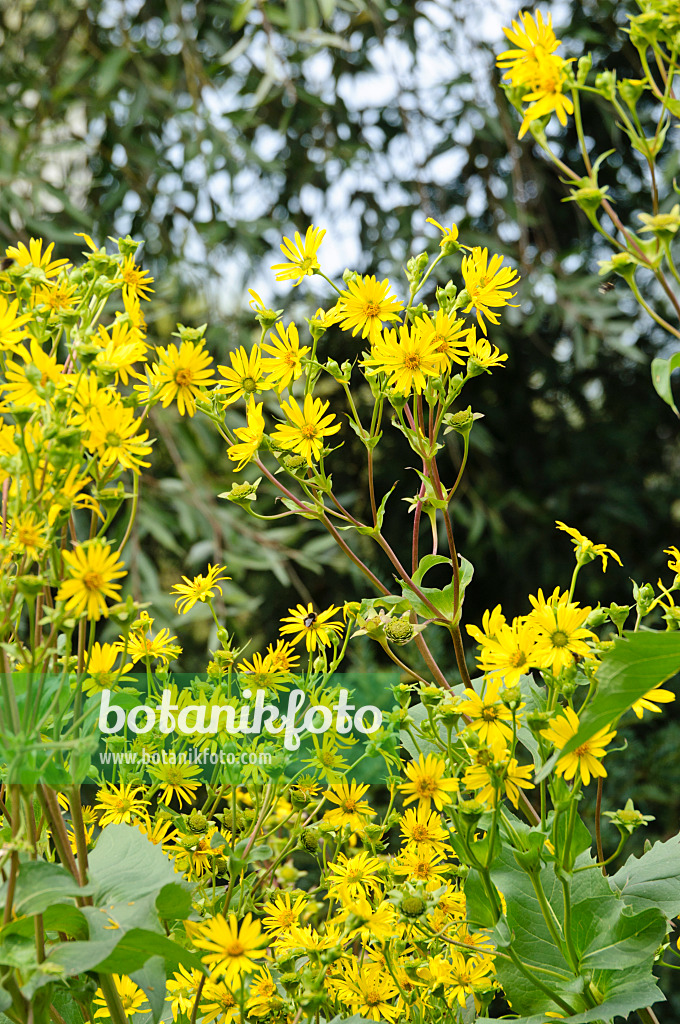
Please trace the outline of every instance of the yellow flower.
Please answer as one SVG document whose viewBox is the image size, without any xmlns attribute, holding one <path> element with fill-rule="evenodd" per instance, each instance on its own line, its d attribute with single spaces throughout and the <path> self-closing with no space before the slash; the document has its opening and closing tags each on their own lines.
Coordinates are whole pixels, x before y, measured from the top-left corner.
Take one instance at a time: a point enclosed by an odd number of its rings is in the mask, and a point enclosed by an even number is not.
<svg viewBox="0 0 680 1024">
<path fill-rule="evenodd" d="M 129 663 L 116 671 L 114 667 L 121 650 L 120 644 L 101 643 L 97 640 L 86 658 L 85 665 L 87 676 L 83 683 L 83 691 L 89 696 L 99 693 L 105 689 L 113 689 L 129 679 L 122 674 L 127 672 L 133 667 Z"/>
<path fill-rule="evenodd" d="M 307 899 L 306 895 L 296 895 L 293 900 L 289 892 L 276 894 L 272 899 L 263 905 L 262 912 L 266 915 L 263 920 L 265 930 L 272 933 L 278 933 L 289 930 L 292 926 L 298 923 L 300 916 L 306 905 Z"/>
<path fill-rule="evenodd" d="M 119 377 L 127 386 L 129 375 L 139 380 L 145 379 L 140 373 L 134 369 L 134 364 L 145 358 L 148 345 L 136 330 L 128 323 L 118 318 L 109 330 L 100 324 L 98 328 L 98 341 L 104 346 L 95 361 L 95 365 L 99 370 L 114 374 L 116 383 Z"/>
<path fill-rule="evenodd" d="M 336 981 L 334 986 L 337 992 L 337 998 L 355 1014 L 364 1019 L 375 1021 L 386 1021 L 390 1024 L 394 1024 L 399 1019 L 404 1019 L 404 1010 L 394 1004 L 394 999 L 399 993 L 399 989 L 388 971 L 381 964 L 361 963 L 356 959 L 351 959 L 347 963 L 341 978 Z"/>
<path fill-rule="evenodd" d="M 558 759 L 555 771 L 569 781 L 579 772 L 584 785 L 589 785 L 591 777 L 606 777 L 606 771 L 600 762 L 607 752 L 605 748 L 616 735 L 615 731 L 609 732 L 606 726 L 570 753 Z M 569 707 L 565 707 L 562 714 L 549 720 L 548 728 L 540 733 L 560 751 L 576 734 L 579 727 L 579 720 L 575 712 Z"/>
<path fill-rule="evenodd" d="M 547 19 L 544 23 L 542 11 L 538 11 L 535 19 L 529 12 L 520 12 L 518 21 L 513 21 L 511 29 L 503 28 L 503 32 L 515 48 L 502 52 L 497 59 L 497 66 L 509 69 L 503 77 L 509 80 L 514 87 L 533 83 L 536 70 L 537 60 L 554 52 L 560 44 L 553 31 L 551 14 L 547 14 Z"/>
<path fill-rule="evenodd" d="M 387 900 L 382 901 L 374 909 L 365 896 L 359 896 L 354 900 L 345 902 L 343 913 L 345 920 L 356 924 L 349 932 L 349 939 L 359 936 L 364 944 L 374 941 L 382 944 L 387 942 L 395 936 L 397 928 L 395 908 L 393 904 Z"/>
<path fill-rule="evenodd" d="M 179 1015 L 189 1017 L 191 1013 L 200 981 L 202 976 L 201 972 L 194 968 L 189 971 L 181 964 L 178 971 L 174 972 L 173 977 L 166 982 L 166 1001 L 170 1003 L 173 1021 L 177 1021 Z"/>
<path fill-rule="evenodd" d="M 344 901 L 366 896 L 371 893 L 378 894 L 380 890 L 380 881 L 378 876 L 382 869 L 382 862 L 376 857 L 364 851 L 349 857 L 344 853 L 338 854 L 335 862 L 328 865 L 328 878 L 327 882 L 329 897 Z"/>
<path fill-rule="evenodd" d="M 129 977 L 113 974 L 112 978 L 122 1004 L 125 1014 L 148 1013 L 147 998 L 143 990 L 136 985 Z M 102 988 L 97 988 L 93 1000 L 94 1005 L 101 1007 L 94 1014 L 94 1019 L 111 1019 L 110 1013 Z"/>
<path fill-rule="evenodd" d="M 498 788 L 494 786 L 489 765 L 481 764 L 476 764 L 466 770 L 464 779 L 466 788 L 470 790 L 479 790 L 474 797 L 478 802 L 495 806 L 499 793 Z M 528 780 L 533 772 L 533 765 L 520 766 L 515 758 L 511 758 L 508 762 L 504 772 L 502 784 L 506 794 L 517 809 L 521 789 L 532 789 L 535 785 Z"/>
<path fill-rule="evenodd" d="M 500 680 L 487 680 L 483 696 L 466 690 L 466 700 L 462 707 L 462 713 L 470 717 L 470 727 L 478 733 L 481 741 L 495 749 L 505 748 L 506 742 L 512 741 L 513 732 L 512 725 L 512 712 L 500 701 Z"/>
<path fill-rule="evenodd" d="M 237 666 L 238 672 L 244 677 L 241 681 L 242 685 L 275 691 L 288 689 L 283 683 L 288 682 L 288 673 L 273 664 L 268 655 L 263 656 L 256 652 L 253 656 L 251 662 L 244 658 Z"/>
<path fill-rule="evenodd" d="M 587 642 L 589 640 L 597 641 L 597 635 L 582 627 L 591 612 L 591 607 L 580 609 L 578 603 L 568 602 L 568 595 L 564 595 L 555 602 L 546 601 L 540 591 L 538 597 L 529 596 L 534 609 L 526 620 L 537 628 L 538 634 L 533 654 L 536 665 L 540 668 L 549 668 L 557 675 L 562 669 L 570 667 L 574 663 L 575 657 L 591 658 L 595 656 Z"/>
<path fill-rule="evenodd" d="M 439 308 L 433 320 L 427 313 L 418 317 L 415 322 L 415 328 L 419 330 L 423 338 L 433 342 L 437 354 L 441 357 L 442 365 L 442 370 L 449 369 L 452 362 L 461 364 L 465 361 L 463 357 L 469 354 L 467 337 L 471 331 L 466 325 L 464 320 L 446 314 Z M 461 340 L 465 336 L 465 340 Z"/>
<path fill-rule="evenodd" d="M 439 243 L 440 249 L 454 245 L 458 247 L 457 241 L 459 233 L 457 225 L 453 222 L 450 228 L 446 228 L 440 223 L 432 218 L 428 217 L 426 221 L 439 229 L 443 233 Z"/>
<path fill-rule="evenodd" d="M 206 1001 L 200 1003 L 201 1024 L 229 1024 L 234 1020 L 240 1019 L 240 1007 L 236 997 L 225 982 L 208 981 L 205 985 L 203 992 L 203 997 Z"/>
<path fill-rule="evenodd" d="M 147 801 L 136 796 L 142 791 L 141 787 L 134 787 L 130 784 L 122 784 L 119 786 L 111 785 L 98 790 L 94 809 L 102 814 L 99 821 L 101 827 L 111 824 L 130 824 L 135 817 L 142 818 L 147 814 Z"/>
<path fill-rule="evenodd" d="M 488 248 L 472 247 L 470 255 L 463 258 L 461 270 L 469 300 L 464 312 L 468 313 L 474 308 L 480 328 L 486 333 L 484 317 L 496 326 L 500 320 L 499 315 L 490 308 L 501 308 L 512 304 L 509 300 L 517 294 L 509 290 L 520 281 L 518 273 L 511 268 L 502 266 L 504 257 L 496 253 L 489 261 Z"/>
<path fill-rule="evenodd" d="M 476 639 L 478 643 L 484 645 L 490 639 L 495 639 L 498 635 L 502 626 L 507 623 L 500 604 L 492 610 L 486 610 L 483 614 L 481 631 L 477 626 L 471 625 L 466 626 L 468 633 Z"/>
<path fill-rule="evenodd" d="M 680 581 L 680 550 L 675 545 L 664 550 L 664 553 L 670 556 L 667 562 L 668 568 L 676 574 L 676 583 Z"/>
<path fill-rule="evenodd" d="M 197 949 L 207 951 L 202 960 L 215 973 L 224 975 L 224 980 L 228 985 L 240 981 L 241 975 L 253 971 L 255 961 L 264 957 L 262 948 L 266 943 L 261 934 L 261 926 L 259 920 L 254 920 L 249 912 L 239 924 L 235 914 L 231 914 L 228 921 L 222 914 L 218 914 L 206 922 L 198 924 L 190 921 L 185 922 L 185 928 Z"/>
<path fill-rule="evenodd" d="M 201 774 L 201 768 L 198 764 L 184 763 L 160 763 L 162 764 L 149 766 L 149 775 L 161 782 L 160 798 L 165 804 L 169 804 L 173 796 L 177 797 L 180 807 L 186 802 L 191 803 L 201 784 L 193 780 Z"/>
<path fill-rule="evenodd" d="M 353 337 L 361 330 L 361 338 L 369 338 L 371 344 L 375 344 L 379 339 L 383 322 L 387 321 L 400 320 L 399 312 L 403 307 L 403 303 L 389 293 L 391 285 L 388 279 L 378 282 L 375 276 L 358 277 L 354 280 L 350 281 L 346 290 L 342 292 L 337 305 L 338 312 L 343 314 L 344 319 L 340 325 L 343 330 L 352 330 Z"/>
<path fill-rule="evenodd" d="M 467 344 L 469 359 L 469 367 L 468 372 L 476 370 L 488 371 L 495 366 L 501 366 L 508 358 L 507 353 L 501 354 L 499 349 L 491 344 L 485 336 L 477 338 L 476 328 L 474 325 L 467 334 Z"/>
<path fill-rule="evenodd" d="M 279 246 L 287 262 L 279 264 L 272 265 L 271 269 L 279 271 L 276 276 L 276 281 L 293 280 L 295 288 L 305 276 L 314 274 L 320 269 L 317 254 L 321 243 L 326 233 L 325 229 L 311 227 L 307 228 L 304 240 L 300 236 L 299 232 L 295 232 L 294 241 L 284 236 L 283 243 Z"/>
<path fill-rule="evenodd" d="M 148 659 L 157 660 L 162 667 L 167 667 L 168 663 L 182 653 L 182 648 L 178 645 L 173 643 L 178 637 L 169 635 L 169 629 L 163 627 L 154 638 L 150 633 L 132 630 L 127 637 L 120 636 L 121 642 L 126 645 L 126 652 L 131 657 L 134 664 L 140 661 Z"/>
<path fill-rule="evenodd" d="M 174 829 L 172 819 L 159 817 L 152 822 L 148 815 L 144 818 L 135 822 L 138 829 L 149 841 L 155 845 L 162 845 L 177 839 L 179 833 Z"/>
<path fill-rule="evenodd" d="M 433 853 L 428 849 L 420 850 L 407 848 L 400 853 L 398 858 L 392 862 L 392 868 L 395 874 L 408 876 L 409 880 L 440 883 L 439 881 L 442 875 L 446 874 L 450 866 L 441 853 Z"/>
<path fill-rule="evenodd" d="M 47 541 L 45 524 L 35 511 L 25 511 L 9 521 L 8 536 L 12 551 L 32 559 L 39 560 L 41 553 L 47 548 Z"/>
<path fill-rule="evenodd" d="M 324 446 L 324 438 L 336 434 L 340 429 L 340 424 L 333 422 L 335 418 L 333 414 L 325 415 L 330 403 L 319 398 L 313 399 L 311 394 L 306 394 L 302 408 L 293 396 L 281 405 L 281 409 L 289 420 L 288 424 L 277 424 L 271 438 L 279 447 L 296 452 L 304 457 L 309 465 L 321 458 Z"/>
<path fill-rule="evenodd" d="M 119 273 L 114 280 L 115 284 L 122 286 L 123 295 L 128 298 L 132 296 L 148 300 L 150 296 L 146 293 L 153 293 L 154 290 L 150 287 L 154 280 L 148 271 L 144 270 L 136 264 L 134 254 L 128 254 L 124 259 Z"/>
<path fill-rule="evenodd" d="M 273 387 L 279 392 L 290 387 L 291 383 L 299 378 L 302 373 L 302 359 L 310 350 L 309 346 L 300 347 L 298 329 L 292 321 L 286 329 L 281 323 L 276 324 L 278 339 L 272 331 L 269 335 L 272 345 L 262 344 L 262 351 L 268 353 L 271 358 L 265 358 L 262 362 L 262 369 L 267 375 L 265 383 L 267 387 Z"/>
<path fill-rule="evenodd" d="M 18 299 L 8 303 L 4 297 L 0 294 L 0 350 L 5 351 L 9 350 L 18 351 L 19 343 L 27 334 L 25 326 L 32 318 L 30 313 L 18 315 Z"/>
<path fill-rule="evenodd" d="M 173 585 L 172 590 L 176 594 L 180 595 L 175 602 L 175 606 L 179 614 L 186 614 L 200 600 L 203 604 L 207 600 L 212 600 L 216 592 L 222 593 L 222 588 L 218 583 L 232 578 L 221 574 L 226 572 L 226 567 L 214 566 L 209 564 L 206 576 L 199 575 L 190 580 L 187 576 L 182 576 L 183 583 Z"/>
<path fill-rule="evenodd" d="M 238 463 L 234 471 L 239 472 L 255 455 L 263 440 L 265 424 L 262 411 L 263 403 L 257 404 L 252 397 L 247 409 L 247 426 L 233 429 L 235 436 L 239 439 L 238 443 L 232 444 L 227 453 L 229 459 Z"/>
<path fill-rule="evenodd" d="M 571 115 L 574 110 L 572 100 L 561 91 L 565 84 L 567 63 L 558 56 L 546 57 L 539 60 L 533 90 L 523 96 L 523 101 L 532 103 L 525 111 L 518 138 L 520 139 L 525 135 L 530 123 L 555 112 L 562 127 L 567 125 L 567 115 Z"/>
<path fill-rule="evenodd" d="M 249 991 L 249 997 L 246 1003 L 246 1009 L 253 1015 L 257 1017 L 268 1015 L 274 1007 L 279 997 L 276 983 L 267 967 L 258 967 L 253 978 L 250 982 Z"/>
<path fill-rule="evenodd" d="M 514 618 L 512 625 L 504 623 L 495 627 L 495 634 L 491 637 L 485 636 L 474 626 L 467 626 L 468 632 L 477 638 L 481 648 L 478 661 L 485 674 L 500 676 L 508 688 L 516 685 L 522 676 L 535 666 L 534 652 L 538 636 L 536 626 L 522 618 Z"/>
<path fill-rule="evenodd" d="M 632 705 L 632 709 L 639 720 L 643 717 L 644 710 L 660 713 L 661 709 L 655 702 L 666 704 L 673 702 L 675 699 L 675 694 L 668 690 L 662 689 L 660 684 L 649 691 Z"/>
<path fill-rule="evenodd" d="M 323 819 L 334 828 L 339 829 L 347 825 L 354 831 L 360 829 L 370 817 L 375 817 L 376 812 L 372 810 L 369 804 L 361 798 L 367 793 L 370 788 L 368 784 L 359 784 L 354 781 L 350 783 L 345 781 L 331 786 L 325 795 L 327 800 L 338 806 L 326 812 Z"/>
<path fill-rule="evenodd" d="M 108 617 L 106 598 L 118 601 L 121 585 L 112 581 L 122 578 L 127 574 L 123 567 L 124 563 L 118 560 L 117 552 L 112 554 L 110 546 L 99 540 L 93 540 L 77 547 L 73 552 L 63 551 L 62 555 L 70 576 L 59 588 L 56 599 L 66 601 L 66 611 L 79 616 L 85 614 L 88 619 L 98 621 L 102 615 Z"/>
<path fill-rule="evenodd" d="M 294 670 L 298 666 L 300 659 L 294 650 L 294 646 L 289 642 L 279 639 L 275 645 L 269 644 L 267 648 L 267 654 L 271 667 L 277 669 L 283 672 L 289 672 Z"/>
<path fill-rule="evenodd" d="M 418 806 L 418 810 L 411 808 L 405 812 L 400 821 L 400 829 L 404 840 L 409 848 L 413 850 L 444 853 L 450 836 L 442 826 L 440 816 L 435 812 L 429 812 L 427 808 Z"/>
<path fill-rule="evenodd" d="M 116 466 L 138 473 L 144 468 L 150 467 L 150 463 L 142 459 L 152 451 L 152 445 L 147 442 L 149 435 L 147 430 L 137 433 L 142 423 L 142 418 L 135 420 L 133 410 L 124 406 L 118 402 L 104 403 L 93 410 L 89 418 L 89 427 L 90 433 L 85 443 L 89 451 L 98 454 L 100 467 L 104 469 Z"/>
<path fill-rule="evenodd" d="M 445 761 L 432 754 L 425 756 L 421 753 L 417 762 L 412 761 L 406 765 L 404 771 L 410 781 L 397 786 L 406 796 L 403 803 L 407 805 L 417 799 L 419 803 L 419 808 L 429 810 L 432 801 L 436 808 L 440 812 L 445 804 L 451 803 L 450 794 L 457 792 L 458 788 L 458 780 L 450 778 L 443 778 L 446 771 Z"/>
<path fill-rule="evenodd" d="M 602 561 L 603 572 L 605 573 L 609 554 L 620 565 L 622 565 L 620 557 L 612 550 L 608 548 L 603 544 L 595 544 L 577 530 L 560 521 L 556 521 L 557 528 L 568 533 L 571 537 L 574 545 L 577 562 L 582 565 L 601 557 Z"/>
<path fill-rule="evenodd" d="M 388 378 L 387 384 L 401 394 L 410 395 L 412 390 L 420 394 L 426 386 L 428 377 L 439 376 L 445 367 L 436 343 L 431 335 L 428 337 L 415 328 L 411 331 L 407 325 L 400 325 L 398 330 L 386 329 L 373 345 L 370 356 L 363 360 L 361 365 L 368 367 L 368 374 L 384 373 Z"/>
<path fill-rule="evenodd" d="M 50 243 L 42 254 L 43 239 L 30 238 L 29 247 L 20 241 L 17 246 L 11 246 L 6 249 L 6 256 L 14 260 L 19 267 L 24 268 L 32 266 L 43 270 L 47 279 L 57 276 L 63 267 L 68 266 L 68 259 L 52 260 L 51 258 L 55 243 Z"/>
<path fill-rule="evenodd" d="M 72 309 L 79 301 L 81 297 L 78 293 L 76 285 L 69 285 L 68 278 L 59 282 L 48 282 L 47 286 L 37 291 L 34 298 L 35 305 L 46 305 L 51 311 L 51 319 L 57 319 L 56 314 Z"/>
<path fill-rule="evenodd" d="M 280 630 L 281 635 L 295 634 L 290 642 L 295 645 L 304 639 L 308 652 L 314 652 L 317 648 L 317 644 L 326 647 L 332 644 L 334 635 L 341 634 L 344 625 L 338 620 L 332 620 L 332 616 L 340 609 L 333 605 L 324 611 L 317 613 L 313 610 L 313 606 L 311 602 L 306 607 L 299 603 L 295 609 L 289 609 L 289 615 L 282 618 L 281 622 L 286 624 Z"/>
<path fill-rule="evenodd" d="M 151 388 L 160 388 L 158 396 L 162 407 L 168 407 L 176 398 L 179 414 L 193 417 L 196 410 L 196 398 L 205 387 L 214 383 L 214 372 L 211 367 L 212 358 L 203 348 L 203 342 L 182 341 L 179 348 L 174 344 L 155 349 L 160 363 L 153 365 Z M 148 400 L 150 392 L 149 384 L 135 385 L 135 389 L 141 392 L 144 400 Z"/>
<path fill-rule="evenodd" d="M 256 394 L 268 389 L 272 386 L 265 379 L 262 366 L 260 349 L 258 345 L 254 345 L 249 355 L 243 346 L 235 352 L 228 353 L 232 367 L 218 366 L 219 371 L 225 379 L 226 383 L 220 386 L 217 393 L 222 399 L 222 404 L 225 408 L 242 397 L 248 400 Z"/>
<path fill-rule="evenodd" d="M 15 353 L 23 362 L 24 366 L 13 360 L 8 360 L 6 367 L 6 382 L 2 387 L 8 400 L 19 406 L 31 405 L 45 401 L 45 388 L 49 382 L 58 389 L 65 388 L 69 382 L 69 375 L 63 373 L 63 366 L 57 362 L 56 357 L 44 351 L 36 339 L 30 339 L 30 352 L 22 345 L 16 346 Z"/>
</svg>

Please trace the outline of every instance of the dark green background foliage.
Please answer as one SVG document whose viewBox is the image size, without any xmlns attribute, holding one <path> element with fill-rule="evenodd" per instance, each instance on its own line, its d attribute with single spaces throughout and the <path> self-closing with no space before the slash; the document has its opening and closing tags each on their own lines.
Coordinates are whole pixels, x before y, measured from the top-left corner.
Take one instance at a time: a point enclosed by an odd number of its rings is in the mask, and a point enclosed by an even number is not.
<svg viewBox="0 0 680 1024">
<path fill-rule="evenodd" d="M 605 295 L 598 292 L 597 261 L 608 255 L 554 173 L 527 139 L 517 143 L 517 119 L 504 102 L 476 0 L 406 3 L 360 0 L 86 2 L 82 0 L 0 0 L 3 34 L 0 92 L 0 234 L 7 242 L 40 234 L 57 241 L 61 254 L 77 259 L 82 246 L 72 232 L 86 229 L 98 240 L 127 232 L 145 241 L 144 260 L 158 280 L 149 316 L 151 339 L 166 345 L 175 323 L 210 323 L 208 338 L 219 363 L 229 350 L 258 338 L 246 302 L 249 285 L 301 320 L 304 288 L 273 293 L 270 266 L 282 233 L 320 223 L 338 240 L 356 235 L 345 262 L 392 279 L 400 290 L 400 267 L 434 235 L 424 218 L 458 222 L 464 241 L 505 253 L 522 273 L 517 310 L 508 310 L 491 340 L 510 354 L 506 367 L 473 382 L 465 396 L 486 417 L 475 426 L 469 468 L 454 511 L 459 549 L 476 567 L 466 598 L 466 621 L 479 622 L 484 609 L 500 602 L 508 615 L 528 612 L 527 593 L 567 583 L 573 566 L 570 542 L 552 524 L 559 518 L 619 552 L 625 568 L 589 566 L 578 583 L 582 602 L 631 601 L 629 579 L 655 582 L 665 565 L 662 549 L 677 541 L 680 506 L 676 483 L 680 461 L 677 422 L 650 387 L 649 362 L 665 345 L 650 320 L 639 314 L 622 283 Z M 235 479 L 221 444 L 206 424 L 157 410 L 152 419 L 158 441 L 129 555 L 133 594 L 153 603 L 158 623 L 181 633 L 187 670 L 199 669 L 212 626 L 200 607 L 180 621 L 166 592 L 181 575 L 203 571 L 208 561 L 226 561 L 233 577 L 221 611 L 241 642 L 253 639 L 250 651 L 275 638 L 278 617 L 295 601 L 313 599 L 320 607 L 367 594 L 315 526 L 283 519 L 268 531 L 216 496 Z M 677 829 L 680 787 L 678 728 L 671 710 L 662 723 L 632 725 L 627 755 L 612 755 L 604 803 L 615 808 L 629 795 L 658 821 L 649 830 L 663 836 Z M 577 0 L 561 5 L 557 31 L 568 57 L 592 48 L 596 62 L 637 78 L 637 57 L 621 28 L 634 0 Z M 583 102 L 584 126 L 596 152 L 614 148 L 600 175 L 625 223 L 650 207 L 641 163 L 599 101 Z M 405 497 L 417 491 L 416 474 L 395 470 L 407 455 L 398 434 L 387 429 L 376 465 L 380 495 L 400 478 L 388 507 L 388 533 L 398 544 L 410 527 Z M 337 490 L 364 511 L 364 452 L 347 429 L 343 454 L 332 469 Z M 678 147 L 669 136 L 660 191 L 665 200 L 678 169 Z M 328 335 L 328 355 L 352 359 L 358 345 L 338 332 Z M 462 454 L 452 433 L 441 474 L 452 481 Z M 560 140 L 566 162 L 580 167 L 572 126 Z M 362 538 L 357 541 L 372 568 L 390 582 L 384 566 Z M 371 667 L 375 652 L 357 641 L 354 664 Z M 433 646 L 453 673 L 454 658 L 433 638 Z M 454 257 L 438 280 L 457 274 Z M 262 507 L 276 510 L 265 488 Z"/>
</svg>

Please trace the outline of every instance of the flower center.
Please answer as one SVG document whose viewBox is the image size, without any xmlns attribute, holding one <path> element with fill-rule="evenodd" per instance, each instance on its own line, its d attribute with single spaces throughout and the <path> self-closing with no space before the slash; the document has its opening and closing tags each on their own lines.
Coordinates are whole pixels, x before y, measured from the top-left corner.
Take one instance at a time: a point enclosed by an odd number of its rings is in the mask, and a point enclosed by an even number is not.
<svg viewBox="0 0 680 1024">
<path fill-rule="evenodd" d="M 242 956 L 245 950 L 243 944 L 239 940 L 235 940 L 227 945 L 225 949 L 226 954 L 231 957 L 237 957 Z"/>
<path fill-rule="evenodd" d="M 103 581 L 101 574 L 93 570 L 90 570 L 84 574 L 82 582 L 86 589 L 92 591 L 98 591 L 102 589 Z"/>
<path fill-rule="evenodd" d="M 404 359 L 404 365 L 407 369 L 414 370 L 419 368 L 421 362 L 420 357 L 417 353 L 413 353 L 405 356 Z"/>
<path fill-rule="evenodd" d="M 557 630 L 551 634 L 551 639 L 553 647 L 563 647 L 568 645 L 569 638 L 567 634 L 561 630 Z"/>
<path fill-rule="evenodd" d="M 493 706 L 486 706 L 482 708 L 481 718 L 485 721 L 489 722 L 497 720 L 498 715 L 496 707 L 492 705 Z"/>
<path fill-rule="evenodd" d="M 301 428 L 301 433 L 303 438 L 312 440 L 312 439 L 316 438 L 318 431 L 316 424 L 307 424 Z"/>
<path fill-rule="evenodd" d="M 175 382 L 179 387 L 189 386 L 192 382 L 192 374 L 190 370 L 186 368 L 182 369 L 178 369 L 175 374 Z"/>
<path fill-rule="evenodd" d="M 255 379 L 251 377 L 244 377 L 241 383 L 242 389 L 246 394 L 251 394 L 257 390 L 257 383 Z"/>
<path fill-rule="evenodd" d="M 373 317 L 378 316 L 380 312 L 380 308 L 378 304 L 374 302 L 368 302 L 365 307 L 365 316 L 369 317 Z"/>
</svg>

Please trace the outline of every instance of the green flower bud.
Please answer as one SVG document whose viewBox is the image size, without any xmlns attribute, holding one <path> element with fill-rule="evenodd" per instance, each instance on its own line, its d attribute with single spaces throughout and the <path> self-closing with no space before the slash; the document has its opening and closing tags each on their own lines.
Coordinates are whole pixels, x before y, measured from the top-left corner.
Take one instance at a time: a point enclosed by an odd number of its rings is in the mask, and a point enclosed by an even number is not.
<svg viewBox="0 0 680 1024">
<path fill-rule="evenodd" d="M 592 54 L 589 53 L 579 58 L 577 66 L 577 84 L 580 86 L 584 85 L 587 79 L 589 73 L 592 67 L 593 59 Z"/>
<path fill-rule="evenodd" d="M 415 629 L 408 619 L 403 617 L 398 619 L 389 621 L 384 628 L 384 632 L 387 639 L 393 643 L 400 645 L 404 645 L 410 642 L 415 635 Z"/>
<path fill-rule="evenodd" d="M 596 76 L 595 83 L 595 88 L 599 91 L 602 96 L 610 102 L 614 101 L 616 97 L 616 72 L 608 69 L 601 72 Z"/>
<path fill-rule="evenodd" d="M 436 707 L 441 703 L 444 698 L 444 692 L 440 687 L 433 685 L 421 686 L 420 691 L 421 701 L 425 707 Z"/>
<path fill-rule="evenodd" d="M 313 829 L 307 828 L 301 831 L 299 839 L 299 844 L 301 848 L 314 855 L 318 854 L 319 850 L 319 832 Z"/>
<path fill-rule="evenodd" d="M 399 905 L 399 909 L 404 916 L 411 918 L 415 918 L 421 916 L 425 911 L 427 907 L 425 900 L 418 896 L 413 895 L 404 897 Z"/>
</svg>

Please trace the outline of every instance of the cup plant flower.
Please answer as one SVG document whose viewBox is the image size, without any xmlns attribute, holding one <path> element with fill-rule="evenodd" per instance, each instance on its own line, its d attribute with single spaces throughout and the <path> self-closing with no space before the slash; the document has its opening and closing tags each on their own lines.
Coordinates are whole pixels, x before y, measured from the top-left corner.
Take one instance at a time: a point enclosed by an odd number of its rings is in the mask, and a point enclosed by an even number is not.
<svg viewBox="0 0 680 1024">
<path fill-rule="evenodd" d="M 631 757 L 616 741 L 620 723 L 660 714 L 676 695 L 661 685 L 680 669 L 680 551 L 669 545 L 663 577 L 597 608 L 580 604 L 580 574 L 621 562 L 615 551 L 560 519 L 554 541 L 574 546 L 572 578 L 547 584 L 512 612 L 491 601 L 480 622 L 463 622 L 464 598 L 474 573 L 453 513 L 466 464 L 481 374 L 501 380 L 507 356 L 494 342 L 493 329 L 519 300 L 519 277 L 503 255 L 460 242 L 458 228 L 431 221 L 433 238 L 407 263 L 405 285 L 349 270 L 336 282 L 322 270 L 325 229 L 313 225 L 283 241 L 275 278 L 304 291 L 309 276 L 325 281 L 325 300 L 297 322 L 250 293 L 257 340 L 216 365 L 203 327 L 178 326 L 173 342 L 151 347 L 144 317 L 154 284 L 131 238 L 117 239 L 112 251 L 84 235 L 83 261 L 72 266 L 40 238 L 9 247 L 0 280 L 0 483 L 1 487 L 0 864 L 0 1013 L 14 1024 L 94 1021 L 313 1024 L 372 1021 L 448 1024 L 511 1018 L 527 1024 L 655 1019 L 657 963 L 677 964 L 673 919 L 679 915 L 680 837 L 674 836 L 612 867 L 632 833 L 652 819 L 631 804 L 602 813 L 609 757 Z M 213 564 L 171 586 L 178 617 L 207 605 L 217 631 L 202 674 L 182 677 L 180 640 L 126 592 L 126 550 L 152 445 L 148 412 L 154 406 L 203 420 L 221 436 L 232 487 L 220 496 L 260 523 L 289 516 L 317 522 L 366 581 L 364 599 L 321 607 L 302 601 L 273 624 L 266 649 L 237 649 L 218 604 L 236 566 Z M 548 16 L 519 14 L 500 63 L 526 133 L 541 141 L 542 118 L 576 116 L 580 80 L 559 50 Z M 339 675 L 354 647 L 373 640 L 396 668 L 388 706 L 363 724 Z M 403 463 L 394 478 L 413 472 L 409 535 L 397 550 L 384 535 L 394 489 L 379 494 L 373 465 L 386 435 L 401 444 Z M 643 0 L 646 20 L 631 23 L 673 79 L 678 26 L 672 4 Z M 350 508 L 331 475 L 350 436 L 364 453 L 367 501 Z M 644 221 L 654 240 L 638 247 L 660 274 L 673 236 L 673 212 Z M 445 436 L 454 435 L 462 458 L 456 468 L 445 458 Z M 341 339 L 346 357 L 342 365 L 327 355 L 329 337 Z M 437 287 L 431 272 L 441 264 L 452 277 Z M 594 835 L 585 825 L 582 808 L 594 807 Z M 671 89 L 661 94 L 671 116 Z"/>
</svg>

